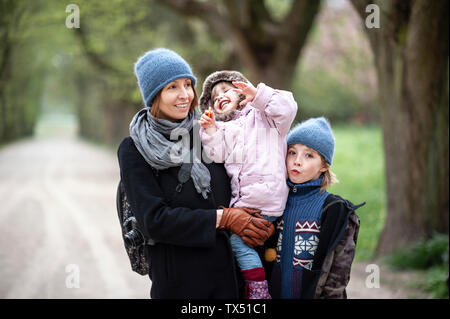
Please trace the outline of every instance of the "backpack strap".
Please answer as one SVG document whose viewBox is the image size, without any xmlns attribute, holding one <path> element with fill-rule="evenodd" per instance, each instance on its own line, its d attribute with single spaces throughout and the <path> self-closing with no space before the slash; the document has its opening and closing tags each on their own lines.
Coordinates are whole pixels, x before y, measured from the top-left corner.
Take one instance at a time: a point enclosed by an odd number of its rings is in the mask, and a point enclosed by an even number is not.
<svg viewBox="0 0 450 319">
<path fill-rule="evenodd" d="M 119 214 L 119 220 L 122 220 L 123 225 L 121 226 L 127 226 L 124 224 L 134 223 L 138 224 L 137 223 L 136 219 L 133 214 L 131 210 L 131 206 L 128 200 L 123 182 L 120 180 L 118 185 L 116 197 L 116 202 L 117 210 Z M 142 232 L 142 231 L 137 228 L 136 229 L 141 235 L 144 239 L 144 243 L 145 245 L 149 245 L 153 246 L 157 243 L 151 238 L 147 238 Z M 124 207 L 127 206 L 129 210 L 130 213 L 131 211 L 131 216 L 130 216 L 124 220 Z"/>
</svg>

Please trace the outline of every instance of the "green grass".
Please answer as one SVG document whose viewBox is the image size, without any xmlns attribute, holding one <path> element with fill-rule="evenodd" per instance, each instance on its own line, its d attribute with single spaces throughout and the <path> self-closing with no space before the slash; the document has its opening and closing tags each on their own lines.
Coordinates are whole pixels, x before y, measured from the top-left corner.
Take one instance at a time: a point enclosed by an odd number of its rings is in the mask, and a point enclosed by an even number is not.
<svg viewBox="0 0 450 319">
<path fill-rule="evenodd" d="M 431 238 L 420 240 L 409 246 L 404 247 L 393 254 L 384 258 L 394 269 L 401 270 L 408 269 L 425 270 L 425 277 L 423 281 L 412 283 L 417 287 L 430 294 L 434 298 L 440 298 L 449 299 L 449 293 L 446 282 L 449 272 L 449 239 L 448 234 L 443 234 L 435 233 Z"/>
<path fill-rule="evenodd" d="M 380 234 L 383 228 L 386 214 L 385 177 L 385 169 L 382 137 L 382 133 L 380 127 L 348 126 L 335 126 L 333 129 L 336 141 L 336 148 L 333 161 L 332 170 L 337 176 L 339 183 L 334 185 L 327 190 L 330 192 L 339 195 L 355 204 L 366 202 L 366 205 L 358 209 L 357 212 L 361 222 L 355 258 L 356 261 L 368 260 L 372 257 Z"/>
</svg>

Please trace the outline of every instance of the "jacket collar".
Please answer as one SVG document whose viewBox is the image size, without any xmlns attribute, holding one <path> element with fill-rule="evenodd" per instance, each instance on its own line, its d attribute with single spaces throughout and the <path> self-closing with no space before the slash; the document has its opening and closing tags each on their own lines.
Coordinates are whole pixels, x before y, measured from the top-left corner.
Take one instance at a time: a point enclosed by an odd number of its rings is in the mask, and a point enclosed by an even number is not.
<svg viewBox="0 0 450 319">
<path fill-rule="evenodd" d="M 308 196 L 320 192 L 321 182 L 322 184 L 322 179 L 320 176 L 318 179 L 299 184 L 292 183 L 288 178 L 287 180 L 287 184 L 290 190 L 290 194 L 295 195 L 299 195 Z"/>
</svg>

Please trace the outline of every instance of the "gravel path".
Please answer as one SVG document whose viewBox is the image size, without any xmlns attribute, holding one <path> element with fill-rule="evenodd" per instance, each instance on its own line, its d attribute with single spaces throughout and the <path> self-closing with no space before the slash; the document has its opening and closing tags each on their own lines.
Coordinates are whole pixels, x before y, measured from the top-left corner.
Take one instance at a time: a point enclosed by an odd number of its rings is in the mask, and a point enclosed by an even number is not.
<svg viewBox="0 0 450 319">
<path fill-rule="evenodd" d="M 0 298 L 148 298 L 150 286 L 149 277 L 142 277 L 134 273 L 130 269 L 120 234 L 115 205 L 115 188 L 119 179 L 117 162 L 111 153 L 75 139 L 30 139 L 8 145 L 0 150 L 0 202 L 4 204 L 0 211 L 0 232 L 1 236 L 0 265 Z"/>
<path fill-rule="evenodd" d="M 348 298 L 353 299 L 409 299 L 414 298 L 426 299 L 431 298 L 417 287 L 417 283 L 423 281 L 423 273 L 415 271 L 393 271 L 385 264 L 375 260 L 373 263 L 359 262 L 353 264 L 351 274 L 350 281 L 347 290 Z"/>
</svg>

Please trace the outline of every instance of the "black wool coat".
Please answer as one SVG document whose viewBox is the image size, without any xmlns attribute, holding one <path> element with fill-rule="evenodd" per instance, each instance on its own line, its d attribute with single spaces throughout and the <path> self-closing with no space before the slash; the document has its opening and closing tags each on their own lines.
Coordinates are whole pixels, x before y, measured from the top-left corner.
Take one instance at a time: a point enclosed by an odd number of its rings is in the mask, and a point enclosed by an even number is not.
<svg viewBox="0 0 450 319">
<path fill-rule="evenodd" d="M 197 192 L 191 178 L 177 191 L 179 166 L 157 171 L 147 163 L 136 148 L 132 139 L 127 136 L 120 145 L 118 151 L 121 178 L 132 209 L 136 217 L 138 225 L 145 235 L 157 243 L 153 246 L 149 246 L 146 252 L 150 261 L 151 299 L 170 298 L 183 299 L 187 298 L 230 299 L 238 298 L 241 291 L 242 282 L 229 242 L 229 231 L 216 229 L 216 210 L 219 205 L 228 207 L 231 196 L 230 181 L 223 165 L 214 163 L 205 164 L 211 175 L 211 194 L 206 200 Z"/>
</svg>

